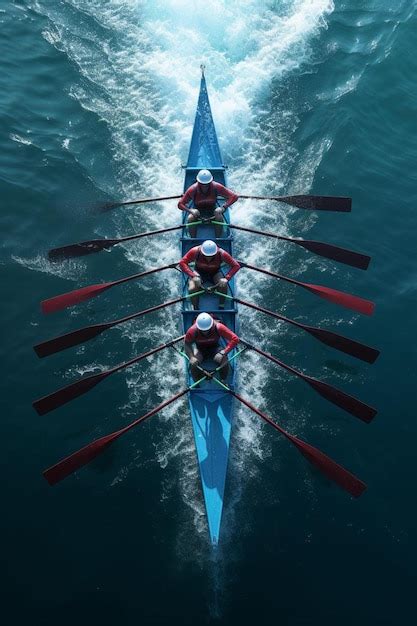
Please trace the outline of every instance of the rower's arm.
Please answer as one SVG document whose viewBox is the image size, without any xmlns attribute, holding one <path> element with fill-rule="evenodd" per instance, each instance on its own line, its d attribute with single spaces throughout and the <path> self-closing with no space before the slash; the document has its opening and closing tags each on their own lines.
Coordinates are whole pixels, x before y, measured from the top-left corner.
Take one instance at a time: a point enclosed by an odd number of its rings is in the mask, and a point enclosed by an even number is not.
<svg viewBox="0 0 417 626">
<path fill-rule="evenodd" d="M 190 360 L 193 356 L 194 358 L 194 352 L 192 346 L 192 344 L 185 343 L 184 345 L 184 349 L 185 353 L 188 357 Z"/>
<path fill-rule="evenodd" d="M 185 336 L 184 343 L 184 348 L 185 352 L 189 358 L 193 357 L 194 355 L 193 347 L 194 339 L 194 329 L 192 325 L 188 330 Z"/>
<path fill-rule="evenodd" d="M 197 254 L 198 247 L 194 247 L 189 250 L 184 256 L 179 263 L 180 269 L 191 278 L 199 276 L 198 272 L 192 270 L 189 266 L 189 264 L 195 261 Z"/>
<path fill-rule="evenodd" d="M 187 190 L 179 201 L 178 204 L 178 208 L 183 211 L 187 211 L 188 207 L 188 203 L 192 200 L 194 188 L 194 184 L 187 189 Z"/>
<path fill-rule="evenodd" d="M 228 327 L 221 323 L 217 323 L 217 328 L 219 335 L 223 338 L 228 342 L 225 348 L 222 349 L 223 353 L 226 355 L 238 345 L 239 341 L 239 337 L 232 331 Z"/>
<path fill-rule="evenodd" d="M 226 187 L 219 183 L 216 183 L 217 194 L 225 198 L 226 198 L 226 203 L 225 201 L 224 206 L 226 209 L 228 208 L 237 201 L 239 197 L 232 191 Z"/>
<path fill-rule="evenodd" d="M 234 259 L 227 251 L 223 250 L 221 250 L 222 261 L 227 264 L 230 268 L 228 272 L 225 276 L 226 279 L 229 280 L 238 272 L 241 266 L 240 266 L 239 262 Z"/>
</svg>

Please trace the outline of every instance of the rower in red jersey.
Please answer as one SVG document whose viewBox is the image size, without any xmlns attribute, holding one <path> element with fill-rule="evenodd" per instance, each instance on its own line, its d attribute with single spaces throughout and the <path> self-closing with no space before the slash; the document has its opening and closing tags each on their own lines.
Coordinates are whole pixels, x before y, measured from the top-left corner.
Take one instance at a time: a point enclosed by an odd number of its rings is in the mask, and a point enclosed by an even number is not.
<svg viewBox="0 0 417 626">
<path fill-rule="evenodd" d="M 214 285 L 216 291 L 226 294 L 229 280 L 235 275 L 240 268 L 240 264 L 226 251 L 218 247 L 214 241 L 210 240 L 206 240 L 200 246 L 196 246 L 190 249 L 180 261 L 179 266 L 183 272 L 190 277 L 189 284 L 189 293 L 192 294 L 200 291 L 204 282 L 209 281 Z M 199 309 L 199 297 L 194 295 L 191 299 L 194 309 Z M 225 276 L 221 271 L 221 264 L 226 263 L 230 268 Z M 225 297 L 219 297 L 219 308 L 224 308 Z M 194 262 L 195 263 L 194 270 L 189 265 Z"/>
<path fill-rule="evenodd" d="M 188 221 L 189 224 L 199 221 L 200 217 L 214 217 L 215 221 L 224 222 L 223 214 L 227 208 L 238 200 L 238 196 L 233 192 L 221 184 L 213 180 L 213 176 L 209 170 L 204 169 L 199 171 L 196 178 L 197 182 L 190 186 L 179 201 L 178 206 L 180 210 L 189 212 Z M 215 234 L 216 238 L 221 237 L 223 227 L 215 224 Z M 190 236 L 195 239 L 197 232 L 197 226 L 189 227 Z M 217 198 L 220 196 L 227 200 L 221 207 L 217 206 Z M 192 208 L 188 207 L 192 200 Z"/>
<path fill-rule="evenodd" d="M 217 366 L 223 366 L 219 371 L 220 377 L 224 380 L 226 379 L 229 371 L 229 366 L 227 354 L 239 344 L 239 337 L 226 326 L 219 321 L 214 319 L 209 313 L 204 312 L 198 315 L 195 322 L 188 330 L 185 336 L 185 352 L 189 358 L 192 378 L 196 381 L 203 377 L 203 373 L 198 367 L 206 360 L 213 359 Z M 220 342 L 221 337 L 228 341 L 225 347 L 221 349 Z"/>
</svg>

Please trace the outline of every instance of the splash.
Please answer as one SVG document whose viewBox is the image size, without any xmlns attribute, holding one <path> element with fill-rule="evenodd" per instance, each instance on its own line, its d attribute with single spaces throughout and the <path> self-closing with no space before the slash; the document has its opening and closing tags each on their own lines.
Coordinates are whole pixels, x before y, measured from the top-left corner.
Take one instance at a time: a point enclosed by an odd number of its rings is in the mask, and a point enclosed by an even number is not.
<svg viewBox="0 0 417 626">
<path fill-rule="evenodd" d="M 111 135 L 114 162 L 118 165 L 118 192 L 127 198 L 137 195 L 157 195 L 168 190 L 180 193 L 184 178 L 179 164 L 186 159 L 198 92 L 200 62 L 205 63 L 212 110 L 223 153 L 230 165 L 229 184 L 240 192 L 279 192 L 289 186 L 288 172 L 296 151 L 291 138 L 298 122 L 289 102 L 269 103 L 271 85 L 299 72 L 311 56 L 311 41 L 326 25 L 327 16 L 334 10 L 332 0 L 291 0 L 263 2 L 252 0 L 161 1 L 119 0 L 72 0 L 62 4 L 39 0 L 31 8 L 49 20 L 43 32 L 45 39 L 78 67 L 80 80 L 71 87 L 70 94 L 83 107 L 105 121 Z M 163 412 L 159 425 L 155 427 L 156 455 L 161 467 L 174 466 L 179 470 L 174 481 L 167 477 L 162 497 L 166 499 L 179 484 L 185 507 L 177 544 L 179 552 L 185 544 L 193 558 L 207 549 L 207 530 L 195 459 L 191 426 L 179 418 L 185 412 L 173 404 Z M 128 411 L 136 410 L 144 395 L 160 399 L 168 397 L 178 389 L 178 373 L 184 365 L 177 357 L 165 350 L 143 367 L 127 371 L 126 380 L 130 395 Z M 248 478 L 251 454 L 262 460 L 265 450 L 260 428 L 245 411 L 238 409 L 234 437 L 239 444 L 232 459 L 233 499 L 225 508 L 225 537 L 233 535 L 233 511 Z M 177 223 L 179 218 L 172 203 L 166 202 L 155 207 L 114 214 L 113 227 L 118 234 Z M 131 340 L 133 350 L 145 339 L 164 341 L 178 333 L 180 323 L 178 311 L 162 311 L 146 326 L 129 325 L 119 331 Z M 127 259 L 148 267 L 178 260 L 178 245 L 171 239 L 162 241 L 147 240 L 145 261 L 141 244 L 137 243 L 124 248 Z M 287 217 L 291 212 L 269 215 L 265 205 L 240 201 L 233 209 L 235 223 L 256 226 L 261 218 L 263 225 L 290 235 Z M 258 357 L 252 355 L 242 366 L 241 388 L 259 405 L 264 404 L 263 389 L 269 382 Z M 244 251 L 251 262 L 279 267 L 283 255 L 271 242 L 250 246 L 246 235 L 236 237 L 237 257 Z M 244 312 L 242 326 L 269 342 L 276 331 L 254 314 Z M 242 271 L 239 281 L 240 296 L 252 300 L 259 299 L 265 279 L 254 280 Z M 179 277 L 165 275 L 155 281 L 160 293 L 173 295 L 179 292 Z M 325 149 L 324 145 L 297 175 L 305 182 L 307 171 L 311 178 Z M 127 476 L 129 468 L 124 466 L 111 484 L 116 484 Z M 114 195 L 116 190 L 107 188 L 107 180 L 96 180 L 97 186 Z M 293 189 L 300 184 L 294 173 L 290 181 Z M 157 383 L 163 371 L 164 388 Z M 65 149 L 71 152 L 71 142 L 66 142 Z M 197 532 L 188 532 L 191 523 Z M 192 551 L 190 535 L 194 537 Z"/>
</svg>

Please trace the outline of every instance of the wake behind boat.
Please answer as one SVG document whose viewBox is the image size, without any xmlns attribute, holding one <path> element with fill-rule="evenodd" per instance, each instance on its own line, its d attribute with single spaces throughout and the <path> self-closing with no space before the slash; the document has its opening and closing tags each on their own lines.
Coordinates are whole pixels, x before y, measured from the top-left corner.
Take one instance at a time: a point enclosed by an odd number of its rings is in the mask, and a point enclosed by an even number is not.
<svg viewBox="0 0 417 626">
<path fill-rule="evenodd" d="M 306 210 L 348 212 L 351 208 L 351 198 L 316 196 L 265 196 L 241 194 L 230 198 L 219 212 L 221 194 L 217 198 L 210 215 L 196 213 L 197 195 L 205 187 L 210 195 L 215 189 L 234 195 L 226 186 L 226 168 L 223 162 L 211 111 L 203 67 L 200 90 L 188 159 L 185 169 L 184 194 L 107 203 L 100 210 L 107 211 L 118 207 L 180 198 L 179 207 L 184 210 L 182 223 L 155 231 L 130 235 L 116 239 L 90 240 L 53 249 L 48 256 L 54 262 L 107 250 L 118 244 L 167 232 L 178 232 L 182 257 L 179 261 L 106 283 L 88 286 L 42 301 L 43 313 L 50 313 L 93 298 L 112 288 L 133 280 L 139 280 L 161 271 L 178 269 L 182 271 L 180 296 L 127 316 L 89 325 L 38 344 L 33 348 L 41 358 L 86 342 L 113 327 L 144 316 L 151 312 L 172 307 L 174 319 L 182 317 L 183 334 L 163 344 L 100 373 L 84 377 L 34 402 L 33 406 L 41 416 L 88 392 L 109 376 L 164 350 L 171 349 L 181 354 L 186 360 L 185 385 L 178 392 L 126 426 L 94 441 L 55 464 L 43 473 L 50 485 L 59 482 L 91 461 L 123 435 L 179 399 L 188 395 L 191 419 L 211 542 L 215 546 L 219 541 L 234 410 L 236 400 L 283 435 L 303 456 L 329 479 L 356 498 L 367 488 L 362 481 L 313 446 L 285 430 L 276 422 L 239 393 L 237 387 L 237 368 L 243 351 L 250 350 L 301 379 L 327 401 L 367 423 L 377 414 L 374 408 L 328 383 L 305 374 L 238 335 L 238 305 L 248 307 L 260 313 L 292 325 L 327 346 L 372 364 L 380 354 L 378 350 L 327 329 L 313 327 L 288 318 L 277 312 L 238 297 L 234 273 L 240 268 L 265 274 L 270 277 L 300 287 L 329 302 L 368 315 L 372 314 L 375 305 L 368 300 L 325 286 L 308 283 L 233 258 L 233 231 L 237 230 L 294 244 L 309 252 L 365 270 L 371 260 L 368 256 L 330 244 L 290 237 L 243 227 L 232 223 L 228 207 L 238 198 L 265 199 Z M 193 291 L 187 260 L 191 255 L 196 258 L 195 269 L 205 258 L 207 268 L 211 258 L 229 262 L 235 266 L 220 281 L 211 285 L 201 276 L 199 291 Z M 198 360 L 198 337 L 210 347 L 205 360 Z M 194 339 L 197 347 L 195 356 L 190 346 Z M 181 313 L 173 311 L 177 304 L 182 305 Z M 184 341 L 184 350 L 178 347 Z M 215 336 L 212 342 L 212 328 Z"/>
</svg>

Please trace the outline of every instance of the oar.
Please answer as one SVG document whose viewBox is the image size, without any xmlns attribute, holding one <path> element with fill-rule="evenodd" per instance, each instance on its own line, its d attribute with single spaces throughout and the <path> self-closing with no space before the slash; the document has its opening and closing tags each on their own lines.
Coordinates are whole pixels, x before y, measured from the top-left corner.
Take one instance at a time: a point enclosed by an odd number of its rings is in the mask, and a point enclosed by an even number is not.
<svg viewBox="0 0 417 626">
<path fill-rule="evenodd" d="M 357 268 L 365 270 L 368 268 L 371 258 L 369 256 L 359 253 L 337 246 L 312 240 L 297 239 L 278 235 L 268 232 L 230 224 L 227 224 L 228 227 L 238 230 L 268 237 L 296 244 L 317 255 Z M 220 222 L 214 222 L 220 224 Z"/>
<path fill-rule="evenodd" d="M 379 351 L 366 345 L 330 331 L 306 325 L 254 304 L 234 297 L 235 302 L 236 302 L 280 320 L 284 321 L 307 332 L 321 342 L 333 348 L 369 363 L 373 363 L 379 355 Z M 218 291 L 215 295 L 219 295 Z"/>
<path fill-rule="evenodd" d="M 115 320 L 87 326 L 43 342 L 34 346 L 34 350 L 39 357 L 42 358 L 88 341 L 93 338 L 99 335 L 105 331 L 115 326 L 131 320 L 162 309 L 180 302 L 199 294 L 204 293 L 204 291 L 201 291 L 196 294 L 189 294 L 132 314 Z"/>
<path fill-rule="evenodd" d="M 295 436 L 291 435 L 263 412 L 232 390 L 228 385 L 214 377 L 213 380 L 223 388 L 267 422 L 287 438 L 303 455 L 307 460 L 320 470 L 331 480 L 355 497 L 359 497 L 367 487 L 363 482 L 323 453 L 319 450 Z"/>
<path fill-rule="evenodd" d="M 154 235 L 161 234 L 185 228 L 189 225 L 187 224 L 182 224 L 182 225 L 146 232 L 120 238 L 106 239 L 100 239 L 90 240 L 68 245 L 50 250 L 48 253 L 48 257 L 50 261 L 57 261 L 69 258 L 79 257 L 99 252 L 103 250 L 107 250 L 118 244 Z"/>
<path fill-rule="evenodd" d="M 300 286 L 305 289 L 326 300 L 344 307 L 366 315 L 372 315 L 374 311 L 375 303 L 357 296 L 327 287 L 298 281 L 281 275 L 262 268 L 257 267 L 239 260 L 240 266 L 245 267 L 292 284 Z"/>
<path fill-rule="evenodd" d="M 102 437 L 96 440 L 52 466 L 43 472 L 44 477 L 50 485 L 54 485 L 87 464 L 95 458 L 116 440 L 124 434 L 160 411 L 167 406 L 180 398 L 190 391 L 197 383 L 194 384 L 176 394 L 130 424 L 124 428 Z"/>
<path fill-rule="evenodd" d="M 234 391 L 229 389 L 230 393 L 242 403 L 287 438 L 309 462 L 321 471 L 326 477 L 334 482 L 353 496 L 358 497 L 366 490 L 366 484 L 322 452 L 316 448 L 297 437 L 290 434 L 264 413 Z"/>
<path fill-rule="evenodd" d="M 92 285 L 71 291 L 54 297 L 41 302 L 41 309 L 43 313 L 48 314 L 74 305 L 93 298 L 113 287 L 127 282 L 133 280 L 139 279 L 160 271 L 176 267 L 177 263 L 171 263 L 171 264 L 136 274 L 110 282 Z"/>
<path fill-rule="evenodd" d="M 376 409 L 366 404 L 354 397 L 344 392 L 329 384 L 307 375 L 286 364 L 275 357 L 252 344 L 240 338 L 242 343 L 264 357 L 305 381 L 311 387 L 324 398 L 330 402 L 365 422 L 370 423 L 377 413 Z"/>
<path fill-rule="evenodd" d="M 272 200 L 282 202 L 295 207 L 304 209 L 340 212 L 350 212 L 352 202 L 351 198 L 347 197 L 315 196 L 311 195 L 279 196 L 263 196 L 243 195 L 239 194 L 239 198 L 246 199 Z"/>
<path fill-rule="evenodd" d="M 144 198 L 126 201 L 119 201 L 103 203 L 103 204 L 96 207 L 97 212 L 106 212 L 118 207 L 131 205 L 138 204 L 142 204 L 180 198 L 183 196 L 181 195 L 172 195 L 172 196 Z"/>
<path fill-rule="evenodd" d="M 147 352 L 141 354 L 112 368 L 90 376 L 84 377 L 61 389 L 33 402 L 33 406 L 39 415 L 43 415 L 65 404 L 89 391 L 102 381 L 111 375 L 136 363 L 168 347 L 184 338 L 184 334 L 182 336 L 164 344 L 158 346 Z"/>
<path fill-rule="evenodd" d="M 278 201 L 299 208 L 311 210 L 318 210 L 338 212 L 350 212 L 352 200 L 348 197 L 315 196 L 311 195 L 279 196 L 265 196 L 243 195 L 239 194 L 239 198 L 246 199 L 254 199 Z M 103 203 L 97 207 L 97 211 L 104 212 L 123 206 L 148 203 L 181 198 L 183 195 L 172 195 L 172 196 L 144 198 L 126 201 L 119 201 Z"/>
</svg>

